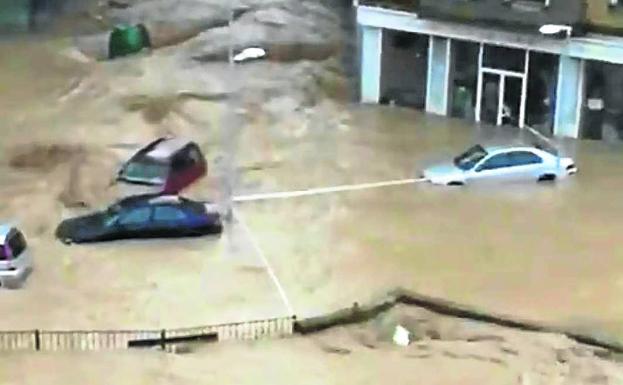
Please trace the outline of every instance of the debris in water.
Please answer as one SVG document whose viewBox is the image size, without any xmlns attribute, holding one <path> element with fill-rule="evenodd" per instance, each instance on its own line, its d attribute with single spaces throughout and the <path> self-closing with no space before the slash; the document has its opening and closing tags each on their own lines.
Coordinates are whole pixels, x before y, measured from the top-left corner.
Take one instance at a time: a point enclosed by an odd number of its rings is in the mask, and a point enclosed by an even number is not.
<svg viewBox="0 0 623 385">
<path fill-rule="evenodd" d="M 394 333 L 393 340 L 394 343 L 400 346 L 408 346 L 410 342 L 410 332 L 405 328 L 400 325 L 397 325 Z"/>
<path fill-rule="evenodd" d="M 266 52 L 263 48 L 253 47 L 251 48 L 246 48 L 241 52 L 234 56 L 233 60 L 238 63 L 248 61 L 260 59 L 266 57 Z"/>
</svg>

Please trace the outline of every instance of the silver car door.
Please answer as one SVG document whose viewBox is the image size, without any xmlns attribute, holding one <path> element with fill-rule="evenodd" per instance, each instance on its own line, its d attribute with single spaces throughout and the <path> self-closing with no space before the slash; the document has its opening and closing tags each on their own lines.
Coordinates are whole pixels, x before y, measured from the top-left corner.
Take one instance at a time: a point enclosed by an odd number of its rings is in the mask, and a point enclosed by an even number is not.
<svg viewBox="0 0 623 385">
<path fill-rule="evenodd" d="M 508 174 L 512 175 L 512 179 L 518 181 L 536 180 L 543 172 L 544 160 L 536 154 L 532 152 L 524 150 L 520 150 L 509 152 L 510 168 L 513 171 Z"/>
<path fill-rule="evenodd" d="M 509 179 L 508 170 L 509 160 L 507 154 L 502 153 L 491 156 L 484 160 L 470 172 L 469 180 L 473 182 L 486 183 L 498 183 Z"/>
</svg>

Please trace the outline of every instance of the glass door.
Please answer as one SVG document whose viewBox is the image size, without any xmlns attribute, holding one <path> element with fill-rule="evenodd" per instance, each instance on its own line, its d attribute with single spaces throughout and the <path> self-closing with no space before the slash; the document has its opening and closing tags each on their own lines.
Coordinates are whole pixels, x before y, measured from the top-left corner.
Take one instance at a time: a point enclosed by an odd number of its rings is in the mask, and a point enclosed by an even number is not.
<svg viewBox="0 0 623 385">
<path fill-rule="evenodd" d="M 520 126 L 521 97 L 523 82 L 521 78 L 509 76 L 503 76 L 504 84 L 503 107 L 501 120 L 501 124 L 504 125 Z"/>
<path fill-rule="evenodd" d="M 475 115 L 477 121 L 498 126 L 506 124 L 521 127 L 525 125 L 525 118 L 529 56 L 529 52 L 524 50 L 481 44 L 479 58 L 478 82 Z"/>
<path fill-rule="evenodd" d="M 480 121 L 487 124 L 494 125 L 498 125 L 498 117 L 500 108 L 500 87 L 501 79 L 500 75 L 489 73 L 483 73 L 481 82 L 482 92 L 482 96 L 480 102 Z"/>
</svg>

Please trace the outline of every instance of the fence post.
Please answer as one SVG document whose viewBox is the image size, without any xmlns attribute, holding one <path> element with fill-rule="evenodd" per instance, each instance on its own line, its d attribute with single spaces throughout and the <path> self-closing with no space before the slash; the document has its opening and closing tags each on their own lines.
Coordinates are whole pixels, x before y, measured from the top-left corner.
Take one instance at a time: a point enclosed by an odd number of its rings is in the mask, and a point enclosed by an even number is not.
<svg viewBox="0 0 623 385">
<path fill-rule="evenodd" d="M 164 351 L 166 348 L 166 330 L 164 329 L 162 329 L 160 334 L 161 342 L 161 349 Z"/>
<path fill-rule="evenodd" d="M 35 349 L 36 351 L 40 351 L 41 347 L 40 332 L 39 328 L 38 330 L 37 328 L 35 331 L 34 329 L 35 343 Z"/>
</svg>

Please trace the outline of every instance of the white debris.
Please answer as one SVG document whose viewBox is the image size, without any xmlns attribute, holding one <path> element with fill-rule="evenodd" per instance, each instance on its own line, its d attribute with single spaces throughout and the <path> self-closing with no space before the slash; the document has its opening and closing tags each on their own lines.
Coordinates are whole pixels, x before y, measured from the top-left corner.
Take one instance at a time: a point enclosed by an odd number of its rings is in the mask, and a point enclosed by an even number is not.
<svg viewBox="0 0 623 385">
<path fill-rule="evenodd" d="M 394 333 L 393 340 L 394 343 L 400 346 L 408 346 L 410 342 L 410 332 L 405 328 L 399 325 L 397 325 Z"/>
<path fill-rule="evenodd" d="M 249 60 L 259 59 L 266 56 L 266 52 L 263 48 L 254 47 L 252 48 L 247 48 L 238 54 L 233 57 L 234 62 L 241 62 Z"/>
<path fill-rule="evenodd" d="M 570 36 L 572 31 L 572 27 L 567 25 L 562 25 L 548 24 L 540 27 L 539 32 L 542 34 L 547 35 L 551 35 L 560 34 L 558 33 L 566 32 L 567 36 Z"/>
</svg>

